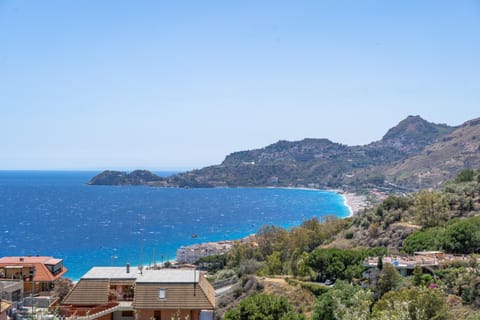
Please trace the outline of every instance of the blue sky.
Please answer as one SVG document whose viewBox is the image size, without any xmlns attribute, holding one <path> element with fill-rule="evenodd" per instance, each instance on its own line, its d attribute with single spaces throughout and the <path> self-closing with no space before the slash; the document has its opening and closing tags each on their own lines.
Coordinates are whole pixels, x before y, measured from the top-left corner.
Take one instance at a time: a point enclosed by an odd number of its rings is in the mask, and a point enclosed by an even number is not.
<svg viewBox="0 0 480 320">
<path fill-rule="evenodd" d="M 87 1 L 0 1 L 0 169 L 18 169 L 191 168 L 220 163 L 229 152 L 261 147 L 282 139 L 325 138 L 350 145 L 363 144 L 380 139 L 388 129 L 410 114 L 419 115 L 430 121 L 455 125 L 480 116 L 480 1 L 341 1 L 279 1 L 123 1 L 119 0 Z"/>
</svg>

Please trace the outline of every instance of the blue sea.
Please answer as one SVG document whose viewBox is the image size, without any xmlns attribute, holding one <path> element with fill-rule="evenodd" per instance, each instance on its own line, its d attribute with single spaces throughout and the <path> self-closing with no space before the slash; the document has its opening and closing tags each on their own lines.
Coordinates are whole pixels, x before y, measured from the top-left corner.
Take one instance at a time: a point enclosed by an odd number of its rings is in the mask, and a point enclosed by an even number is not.
<svg viewBox="0 0 480 320">
<path fill-rule="evenodd" d="M 156 261 L 174 259 L 176 250 L 179 246 L 203 242 L 242 238 L 256 232 L 262 225 L 271 224 L 287 228 L 298 225 L 306 219 L 333 214 L 341 218 L 348 216 L 349 212 L 340 195 L 330 192 L 311 190 L 263 188 L 237 188 L 193 189 L 111 186 L 89 186 L 85 184 L 99 172 L 73 171 L 0 171 L 0 256 L 45 255 L 62 258 L 69 271 L 66 276 L 74 280 L 78 279 L 93 266 L 123 265 L 127 263 L 148 265 Z"/>
</svg>

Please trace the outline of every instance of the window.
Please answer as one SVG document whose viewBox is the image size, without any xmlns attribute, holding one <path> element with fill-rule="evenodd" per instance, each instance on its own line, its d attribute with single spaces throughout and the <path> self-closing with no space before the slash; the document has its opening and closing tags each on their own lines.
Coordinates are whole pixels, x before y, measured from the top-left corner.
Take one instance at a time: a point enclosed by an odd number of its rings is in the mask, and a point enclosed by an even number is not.
<svg viewBox="0 0 480 320">
<path fill-rule="evenodd" d="M 122 317 L 134 317 L 134 311 L 127 310 L 129 311 L 122 311 L 121 313 Z"/>
<path fill-rule="evenodd" d="M 166 300 L 166 293 L 167 289 L 165 288 L 160 288 L 159 291 L 159 299 L 162 300 Z"/>
</svg>

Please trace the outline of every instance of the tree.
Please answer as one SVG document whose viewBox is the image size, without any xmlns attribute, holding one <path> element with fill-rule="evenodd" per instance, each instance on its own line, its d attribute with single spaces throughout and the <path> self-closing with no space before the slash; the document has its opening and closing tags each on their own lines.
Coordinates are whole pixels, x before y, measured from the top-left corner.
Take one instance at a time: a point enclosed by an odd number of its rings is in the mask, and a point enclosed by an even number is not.
<svg viewBox="0 0 480 320">
<path fill-rule="evenodd" d="M 451 252 L 458 253 L 471 253 L 480 252 L 480 217 L 473 217 L 473 218 L 462 220 L 457 221 L 447 226 L 445 233 L 445 249 Z"/>
<path fill-rule="evenodd" d="M 226 312 L 224 316 L 224 320 L 242 320 L 246 319 L 265 320 L 283 320 L 292 319 L 290 320 L 304 319 L 303 317 L 295 313 L 293 308 L 285 298 L 273 295 L 259 294 L 254 294 L 241 302 L 237 307 Z"/>
<path fill-rule="evenodd" d="M 373 307 L 372 320 L 407 320 L 411 319 L 418 320 L 445 320 L 450 318 L 443 293 L 437 289 L 432 289 L 416 287 L 410 288 L 403 288 L 399 291 L 386 293 Z"/>
<path fill-rule="evenodd" d="M 389 263 L 385 263 L 381 272 L 380 272 L 378 280 L 376 286 L 376 297 L 379 298 L 389 291 L 397 289 L 399 287 L 401 280 L 401 276 L 397 270 L 395 269 L 393 265 Z"/>
<path fill-rule="evenodd" d="M 60 301 L 62 301 L 70 291 L 73 287 L 73 283 L 70 279 L 66 278 L 60 278 L 54 282 L 54 287 L 55 285 L 54 290 L 55 294 Z"/>
<path fill-rule="evenodd" d="M 300 249 L 303 251 L 310 251 L 320 244 L 320 242 L 316 240 L 316 235 L 314 231 L 301 227 L 297 227 L 290 230 L 289 234 L 288 245 L 288 251 L 291 252 L 295 251 L 296 249 Z"/>
<path fill-rule="evenodd" d="M 441 269 L 436 271 L 436 275 L 441 279 L 443 283 L 446 287 L 444 288 L 445 292 L 459 296 L 465 298 L 464 292 L 473 282 L 475 278 L 475 274 L 471 272 L 464 262 L 461 266 L 457 262 L 453 262 L 446 265 Z"/>
<path fill-rule="evenodd" d="M 271 225 L 265 225 L 260 228 L 256 233 L 256 237 L 259 249 L 264 258 L 270 255 L 275 251 L 280 251 L 285 250 L 288 239 L 289 234 L 285 229 Z"/>
<path fill-rule="evenodd" d="M 348 320 L 368 320 L 370 312 L 370 307 L 373 301 L 373 295 L 370 291 L 366 290 L 357 290 L 349 300 L 345 302 L 341 300 L 341 298 L 334 295 L 334 303 L 335 301 L 334 313 L 335 319 Z"/>
<path fill-rule="evenodd" d="M 335 248 L 330 248 L 326 249 L 322 248 L 317 248 L 309 255 L 308 264 L 319 276 L 319 280 L 323 281 L 327 279 L 334 279 L 351 280 L 360 276 L 362 272 L 364 259 L 369 256 L 376 256 L 385 254 L 385 248 L 375 249 L 357 250 L 353 249 L 349 250 L 343 250 Z"/>
<path fill-rule="evenodd" d="M 227 266 L 231 268 L 238 268 L 238 266 L 242 264 L 243 261 L 252 260 L 262 260 L 262 255 L 257 247 L 249 243 L 245 243 L 235 242 L 233 246 L 227 254 Z"/>
<path fill-rule="evenodd" d="M 377 260 L 377 269 L 381 271 L 383 268 L 383 257 L 384 256 L 380 255 Z"/>
<path fill-rule="evenodd" d="M 307 252 L 301 252 L 301 250 L 297 249 L 293 252 L 293 253 L 291 257 L 290 264 L 290 271 L 292 275 L 301 277 L 306 278 L 315 279 L 315 273 L 312 269 L 308 264 L 308 260 L 309 256 Z"/>
<path fill-rule="evenodd" d="M 443 248 L 445 240 L 445 229 L 441 227 L 434 227 L 432 228 L 428 228 L 424 230 L 415 232 L 411 234 L 407 237 L 403 243 L 403 251 L 409 254 L 412 254 L 417 251 L 432 251 L 444 249 Z"/>
<path fill-rule="evenodd" d="M 335 284 L 335 286 L 325 293 L 318 297 L 314 309 L 312 320 L 327 320 L 360 319 L 367 319 L 370 312 L 370 307 L 373 300 L 373 295 L 369 290 L 365 290 L 361 287 L 352 285 L 344 281 L 339 280 Z"/>
<path fill-rule="evenodd" d="M 458 183 L 466 182 L 470 182 L 474 180 L 475 172 L 474 170 L 470 169 L 465 169 L 459 173 L 455 179 L 455 182 Z"/>
<path fill-rule="evenodd" d="M 268 256 L 265 265 L 265 273 L 269 275 L 277 275 L 282 273 L 283 265 L 282 261 L 281 260 L 281 253 L 277 251 L 272 253 L 272 254 Z"/>
<path fill-rule="evenodd" d="M 448 218 L 448 211 L 449 209 L 448 202 L 445 196 L 439 193 L 433 191 L 423 190 L 415 195 L 414 207 L 413 208 L 417 221 L 421 226 L 426 228 L 444 225 Z"/>
<path fill-rule="evenodd" d="M 414 269 L 413 272 L 413 282 L 415 286 L 420 286 L 422 282 L 422 279 L 423 271 L 421 266 L 417 264 Z"/>
</svg>

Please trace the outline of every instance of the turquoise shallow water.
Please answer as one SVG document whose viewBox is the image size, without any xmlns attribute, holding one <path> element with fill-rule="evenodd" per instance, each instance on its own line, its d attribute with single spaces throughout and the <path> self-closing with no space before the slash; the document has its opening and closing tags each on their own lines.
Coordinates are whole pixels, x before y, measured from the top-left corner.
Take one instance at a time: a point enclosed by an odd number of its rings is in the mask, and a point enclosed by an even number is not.
<svg viewBox="0 0 480 320">
<path fill-rule="evenodd" d="M 173 258 L 178 246 L 201 242 L 236 239 L 255 233 L 260 226 L 270 224 L 286 227 L 298 225 L 304 220 L 315 216 L 319 217 L 329 214 L 345 217 L 350 213 L 341 196 L 331 192 L 309 190 L 258 188 L 194 189 L 99 186 L 87 186 L 86 182 L 98 172 L 22 171 L 0 171 L 0 256 L 17 255 L 50 255 L 64 259 L 65 264 L 69 270 L 67 276 L 76 280 L 93 265 L 123 265 L 128 262 L 134 265 L 141 263 L 145 265 L 162 259 Z"/>
</svg>

